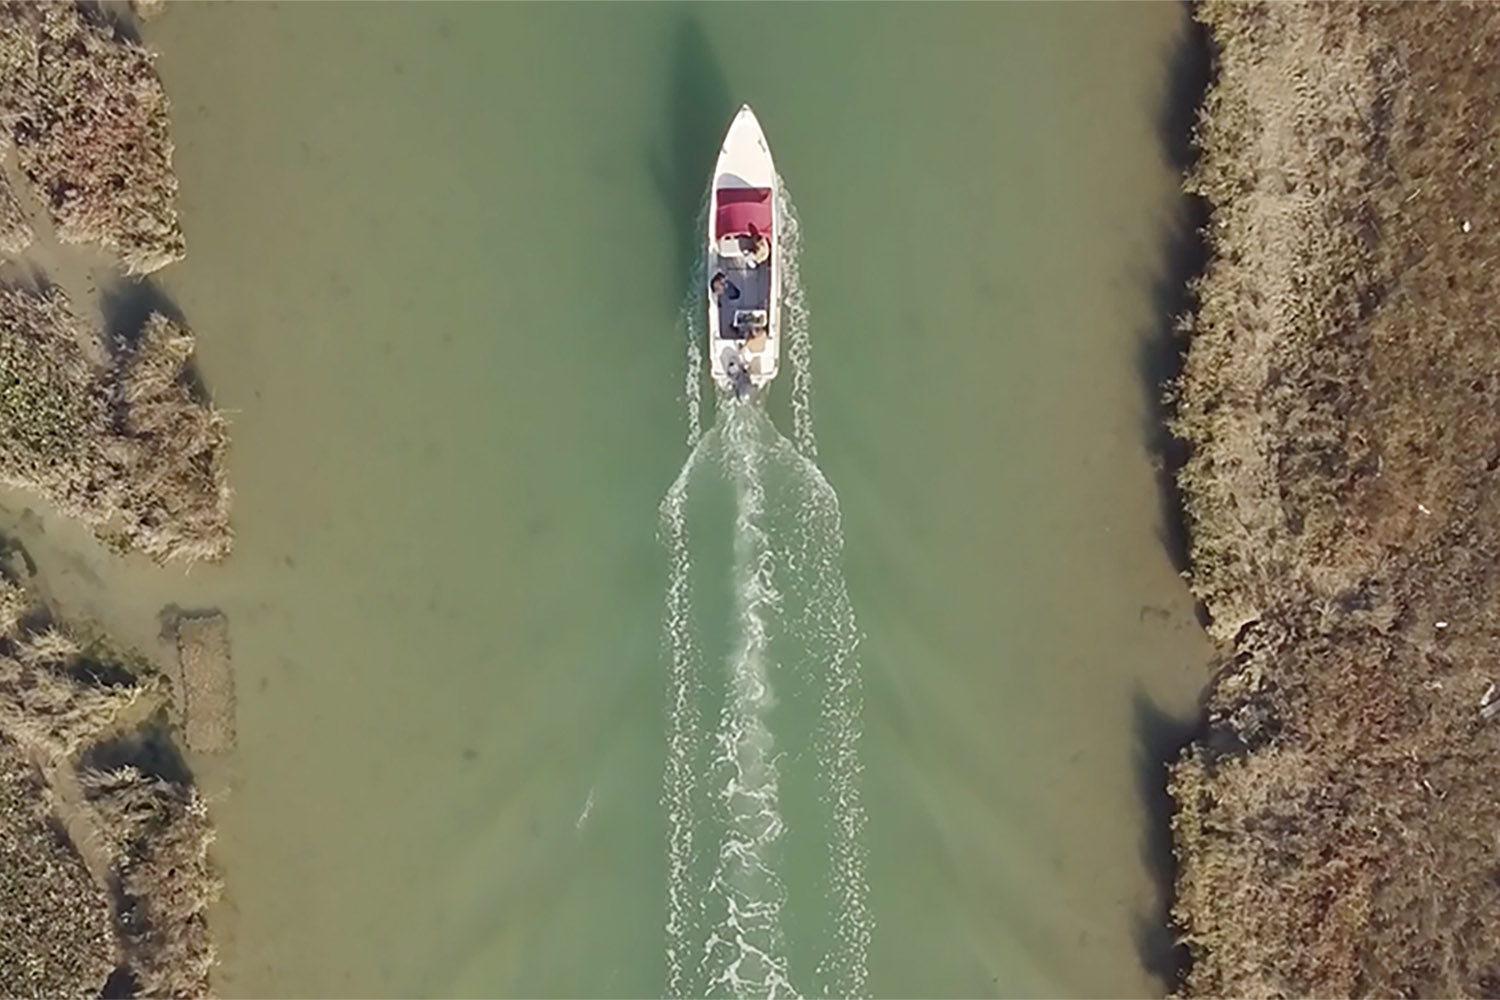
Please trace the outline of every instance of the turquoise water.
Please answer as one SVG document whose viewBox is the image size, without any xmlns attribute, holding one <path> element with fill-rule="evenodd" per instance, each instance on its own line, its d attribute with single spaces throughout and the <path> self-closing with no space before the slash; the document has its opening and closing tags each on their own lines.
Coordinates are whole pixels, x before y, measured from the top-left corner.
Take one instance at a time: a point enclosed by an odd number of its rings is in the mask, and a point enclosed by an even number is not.
<svg viewBox="0 0 1500 1000">
<path fill-rule="evenodd" d="M 189 257 L 158 282 L 199 332 L 203 378 L 233 419 L 238 549 L 229 564 L 183 574 L 112 559 L 61 522 L 22 530 L 60 601 L 153 649 L 161 605 L 219 604 L 232 619 L 241 744 L 231 759 L 194 762 L 214 797 L 227 899 L 215 914 L 224 995 L 1132 995 L 1161 989 L 1140 951 L 1159 915 L 1147 809 L 1153 720 L 1190 713 L 1209 650 L 1162 544 L 1140 358 L 1162 321 L 1154 292 L 1179 206 L 1157 136 L 1169 59 L 1186 24 L 1175 6 L 1000 5 L 592 6 L 248 3 L 176 6 L 146 30 L 171 97 Z M 801 336 L 763 408 L 721 409 L 691 367 L 683 302 L 696 263 L 694 223 L 721 130 L 742 100 L 754 105 L 796 204 Z"/>
</svg>

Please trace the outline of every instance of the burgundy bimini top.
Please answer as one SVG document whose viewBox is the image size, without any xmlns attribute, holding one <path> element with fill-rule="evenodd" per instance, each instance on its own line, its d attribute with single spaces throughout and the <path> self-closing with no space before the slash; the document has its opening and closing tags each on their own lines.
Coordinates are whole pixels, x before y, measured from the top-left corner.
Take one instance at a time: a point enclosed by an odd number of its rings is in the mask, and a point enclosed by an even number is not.
<svg viewBox="0 0 1500 1000">
<path fill-rule="evenodd" d="M 752 225 L 759 233 L 770 235 L 772 228 L 771 188 L 722 188 L 717 191 L 718 203 L 715 230 L 716 239 L 729 235 L 748 232 Z"/>
</svg>

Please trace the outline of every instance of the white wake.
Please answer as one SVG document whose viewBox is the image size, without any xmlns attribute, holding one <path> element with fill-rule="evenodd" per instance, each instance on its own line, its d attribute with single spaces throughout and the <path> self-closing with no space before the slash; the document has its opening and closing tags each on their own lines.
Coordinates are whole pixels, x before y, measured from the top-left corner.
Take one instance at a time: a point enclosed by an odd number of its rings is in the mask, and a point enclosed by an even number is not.
<svg viewBox="0 0 1500 1000">
<path fill-rule="evenodd" d="M 862 696 L 857 655 L 860 636 L 842 570 L 843 535 L 838 497 L 817 466 L 812 416 L 811 337 L 799 270 L 800 224 L 783 184 L 778 211 L 786 345 L 791 378 L 792 441 L 778 432 L 758 402 L 721 397 L 714 428 L 702 432 L 703 330 L 701 289 L 690 291 L 681 320 L 687 343 L 685 401 L 689 457 L 661 504 L 662 536 L 669 560 L 663 627 L 668 665 L 668 745 L 663 797 L 668 829 L 666 995 L 797 996 L 794 979 L 823 996 L 864 996 L 871 928 L 863 842 L 865 816 L 859 795 Z M 709 665 L 699 630 L 724 625 L 697 622 L 688 518 L 690 496 L 710 472 L 718 473 L 733 495 L 728 649 L 723 664 Z M 795 767 L 799 782 L 815 786 L 820 811 L 790 829 L 781 806 L 784 767 Z M 775 732 L 799 716 L 776 714 L 775 677 L 785 680 L 791 697 L 818 710 L 812 732 Z M 781 859 L 791 843 L 820 860 L 790 894 Z M 803 927 L 817 927 L 805 940 L 787 940 L 786 917 L 795 904 Z M 807 748 L 794 760 L 778 756 L 779 741 Z M 725 527 L 698 526 L 710 539 Z"/>
</svg>

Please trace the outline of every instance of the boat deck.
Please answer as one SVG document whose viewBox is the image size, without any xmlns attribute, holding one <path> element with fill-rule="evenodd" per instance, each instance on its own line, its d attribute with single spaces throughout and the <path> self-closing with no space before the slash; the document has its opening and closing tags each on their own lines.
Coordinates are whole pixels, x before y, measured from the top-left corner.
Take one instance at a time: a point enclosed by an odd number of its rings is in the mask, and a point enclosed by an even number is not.
<svg viewBox="0 0 1500 1000">
<path fill-rule="evenodd" d="M 753 379 L 768 378 L 776 373 L 776 346 L 771 340 L 772 261 L 765 261 L 754 267 L 749 266 L 749 260 L 731 249 L 731 254 L 711 253 L 712 274 L 722 273 L 725 278 L 725 289 L 715 300 L 718 337 L 714 349 L 716 370 L 731 370 L 734 363 L 742 364 Z"/>
<path fill-rule="evenodd" d="M 747 339 L 748 331 L 736 332 L 734 321 L 737 312 L 747 310 L 769 310 L 771 293 L 770 284 L 770 268 L 766 263 L 751 269 L 743 258 L 715 256 L 714 273 L 723 273 L 726 280 L 725 293 L 717 297 L 719 339 Z M 733 297 L 731 290 L 738 290 L 738 297 Z"/>
</svg>

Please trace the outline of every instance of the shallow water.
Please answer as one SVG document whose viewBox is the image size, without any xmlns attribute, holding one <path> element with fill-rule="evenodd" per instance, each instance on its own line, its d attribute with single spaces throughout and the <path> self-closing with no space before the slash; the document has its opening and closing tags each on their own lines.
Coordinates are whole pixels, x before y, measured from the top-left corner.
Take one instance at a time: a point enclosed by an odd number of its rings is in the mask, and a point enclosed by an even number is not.
<svg viewBox="0 0 1500 1000">
<path fill-rule="evenodd" d="M 214 916 L 225 954 L 216 985 L 227 995 L 656 995 L 672 989 L 672 954 L 692 955 L 676 990 L 759 993 L 705 949 L 726 924 L 723 884 L 779 902 L 773 934 L 788 991 L 901 995 L 1138 994 L 1160 989 L 1140 953 L 1158 913 L 1147 820 L 1158 742 L 1193 704 L 1208 650 L 1161 540 L 1142 359 L 1162 324 L 1156 292 L 1178 206 L 1157 128 L 1183 12 L 1167 5 L 669 6 L 242 4 L 177 6 L 148 29 L 173 106 L 189 257 L 157 282 L 199 332 L 203 377 L 233 419 L 238 548 L 229 565 L 182 574 L 109 558 L 63 521 L 8 514 L 61 602 L 154 649 L 157 611 L 167 603 L 222 605 L 232 620 L 241 748 L 231 759 L 195 762 L 215 796 L 227 901 Z M 699 426 L 740 460 L 707 464 L 685 507 L 694 658 L 692 753 L 673 757 L 672 538 L 661 506 L 690 453 L 680 307 L 693 265 L 693 224 L 718 136 L 740 100 L 754 104 L 797 203 L 810 365 L 789 364 L 763 413 L 745 413 L 738 439 L 706 398 Z M 723 845 L 766 832 L 717 796 L 732 779 L 705 749 L 728 737 L 756 803 L 773 777 L 782 829 L 766 852 L 768 876 L 721 863 Z M 822 722 L 837 669 L 860 682 L 842 759 Z M 673 868 L 672 767 L 692 785 L 695 854 Z M 860 773 L 853 840 L 837 844 L 839 767 Z M 779 603 L 746 603 L 759 554 L 769 552 Z M 749 22 L 774 41 L 745 56 L 733 41 Z M 773 700 L 740 685 L 759 661 Z M 674 886 L 692 927 L 669 931 Z"/>
</svg>

